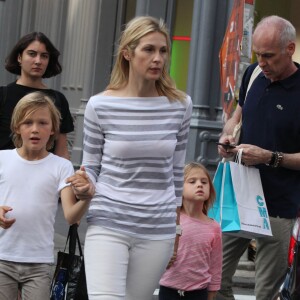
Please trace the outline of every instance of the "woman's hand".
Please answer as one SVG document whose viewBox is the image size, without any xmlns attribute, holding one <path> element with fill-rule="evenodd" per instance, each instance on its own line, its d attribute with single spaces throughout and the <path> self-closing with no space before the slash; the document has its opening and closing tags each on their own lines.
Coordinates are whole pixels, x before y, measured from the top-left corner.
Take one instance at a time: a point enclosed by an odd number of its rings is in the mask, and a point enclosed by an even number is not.
<svg viewBox="0 0 300 300">
<path fill-rule="evenodd" d="M 76 197 L 77 198 L 81 200 L 91 200 L 94 195 L 95 191 L 95 187 L 91 180 L 90 180 L 88 175 L 85 170 L 84 166 L 81 166 L 80 169 L 75 172 L 75 174 L 68 178 L 67 177 L 66 183 L 70 183 L 72 187 L 74 193 Z"/>
</svg>

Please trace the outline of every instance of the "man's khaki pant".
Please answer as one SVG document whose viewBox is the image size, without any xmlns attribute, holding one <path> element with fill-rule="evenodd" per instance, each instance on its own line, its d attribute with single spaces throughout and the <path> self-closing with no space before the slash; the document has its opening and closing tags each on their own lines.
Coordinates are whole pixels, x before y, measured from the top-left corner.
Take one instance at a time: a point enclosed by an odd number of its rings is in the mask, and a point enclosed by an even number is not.
<svg viewBox="0 0 300 300">
<path fill-rule="evenodd" d="M 295 221 L 294 219 L 274 218 L 270 216 L 270 222 L 273 236 L 256 238 L 256 244 L 257 250 L 255 262 L 255 290 L 256 300 L 271 300 L 277 298 L 279 289 L 282 283 L 288 266 L 287 264 L 289 243 L 293 225 Z M 235 299 L 233 295 L 232 286 L 232 278 L 237 268 L 239 260 L 242 255 L 246 250 L 251 240 L 249 239 L 233 237 L 228 235 L 223 235 L 223 264 L 221 289 L 218 294 L 217 299 L 220 300 L 231 300 Z"/>
</svg>

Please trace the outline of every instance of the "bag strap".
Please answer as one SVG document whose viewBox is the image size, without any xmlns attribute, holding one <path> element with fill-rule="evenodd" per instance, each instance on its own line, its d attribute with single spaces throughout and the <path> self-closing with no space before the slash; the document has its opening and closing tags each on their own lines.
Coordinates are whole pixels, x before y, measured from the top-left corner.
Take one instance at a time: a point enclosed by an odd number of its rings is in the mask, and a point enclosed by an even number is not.
<svg viewBox="0 0 300 300">
<path fill-rule="evenodd" d="M 248 92 L 252 85 L 252 84 L 256 78 L 261 72 L 261 69 L 259 65 L 257 65 L 253 71 L 249 80 L 246 92 L 244 103 L 245 104 Z"/>
<path fill-rule="evenodd" d="M 78 233 L 78 224 L 76 223 L 72 225 L 69 228 L 66 244 L 64 250 L 64 252 L 66 252 L 66 248 L 69 242 L 69 253 L 74 255 L 76 251 L 76 241 L 78 246 L 80 256 L 84 256 L 83 255 L 82 249 Z"/>
<path fill-rule="evenodd" d="M 76 245 L 78 230 L 77 232 L 78 224 L 74 224 L 70 226 L 69 229 L 70 240 L 69 241 L 69 253 L 71 254 L 75 254 L 76 249 Z"/>
<path fill-rule="evenodd" d="M 253 71 L 249 80 L 248 84 L 244 101 L 244 105 L 245 104 L 247 97 L 248 92 L 250 89 L 252 85 L 252 84 L 256 78 L 261 72 L 261 69 L 258 64 Z M 234 138 L 236 137 L 238 132 L 239 132 L 242 125 L 242 115 L 239 122 L 234 128 L 234 130 L 232 134 L 232 135 Z"/>
<path fill-rule="evenodd" d="M 239 149 L 235 157 L 235 163 L 240 164 L 242 164 L 242 155 L 243 149 Z"/>
<path fill-rule="evenodd" d="M 219 223 L 221 227 L 222 224 L 223 209 L 224 195 L 225 180 L 226 172 L 226 168 L 227 164 L 225 162 L 223 165 L 222 180 L 221 184 L 220 199 L 220 221 Z"/>
<path fill-rule="evenodd" d="M 225 184 L 226 172 L 227 162 L 225 161 L 223 161 L 225 159 L 223 158 L 222 163 L 223 163 L 222 179 L 221 183 L 220 198 L 220 219 L 219 223 L 221 227 L 222 224 L 223 209 L 224 195 Z M 235 157 L 235 163 L 242 164 L 241 160 L 242 156 L 243 149 L 239 149 Z"/>
</svg>

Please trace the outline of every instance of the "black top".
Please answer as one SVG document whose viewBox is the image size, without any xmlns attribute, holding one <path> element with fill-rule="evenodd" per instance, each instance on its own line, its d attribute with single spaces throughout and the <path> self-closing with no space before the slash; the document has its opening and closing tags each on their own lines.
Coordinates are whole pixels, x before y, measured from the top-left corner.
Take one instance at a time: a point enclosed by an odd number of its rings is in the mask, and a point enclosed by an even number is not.
<svg viewBox="0 0 300 300">
<path fill-rule="evenodd" d="M 63 94 L 57 91 L 50 89 L 38 89 L 17 84 L 18 83 L 14 82 L 4 87 L 0 87 L 0 150 L 9 149 L 15 148 L 11 138 L 11 133 L 10 126 L 12 114 L 15 107 L 19 100 L 27 94 L 32 92 L 39 91 L 43 92 L 52 98 L 56 106 L 59 110 L 62 118 L 60 128 L 60 133 L 68 133 L 74 131 L 74 125 L 72 116 L 69 109 L 69 105 L 67 100 Z"/>
<path fill-rule="evenodd" d="M 241 86 L 239 103 L 243 110 L 242 128 L 241 137 L 241 143 L 256 145 L 264 149 L 286 153 L 300 153 L 300 69 L 287 78 L 272 82 L 261 73 L 257 77 L 254 81 L 247 95 L 247 99 L 244 106 L 244 100 L 248 82 L 252 72 L 257 64 L 253 64 L 247 69 L 244 75 Z M 269 214 L 271 217 L 295 218 L 300 202 L 300 171 L 289 169 L 282 167 L 274 168 L 261 164 L 256 166 L 260 171 L 261 179 Z"/>
</svg>

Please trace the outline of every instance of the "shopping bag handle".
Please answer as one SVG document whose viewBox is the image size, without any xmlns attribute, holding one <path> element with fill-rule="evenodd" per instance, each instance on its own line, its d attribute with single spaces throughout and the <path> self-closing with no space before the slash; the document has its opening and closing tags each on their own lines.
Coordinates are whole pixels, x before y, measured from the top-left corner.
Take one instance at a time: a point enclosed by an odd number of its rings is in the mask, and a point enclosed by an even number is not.
<svg viewBox="0 0 300 300">
<path fill-rule="evenodd" d="M 83 256 L 83 254 L 82 250 L 78 233 L 78 224 L 77 223 L 70 225 L 67 238 L 66 244 L 64 250 L 65 253 L 69 241 L 69 253 L 74 255 L 76 251 L 76 241 L 78 246 L 80 256 Z"/>
<path fill-rule="evenodd" d="M 220 196 L 220 219 L 219 223 L 221 227 L 222 224 L 223 209 L 224 193 L 225 178 L 226 174 L 226 163 L 224 163 L 222 175 L 221 189 Z"/>
<path fill-rule="evenodd" d="M 221 226 L 222 222 L 223 211 L 224 193 L 225 182 L 226 172 L 226 161 L 221 160 L 224 163 L 223 170 L 221 186 L 220 197 L 220 221 L 219 223 Z M 235 162 L 239 164 L 242 164 L 242 156 L 243 148 L 239 149 L 235 157 Z"/>
<path fill-rule="evenodd" d="M 243 148 L 242 148 L 240 149 L 239 149 L 237 153 L 235 158 L 235 162 L 239 164 L 242 164 L 242 156 Z"/>
</svg>

